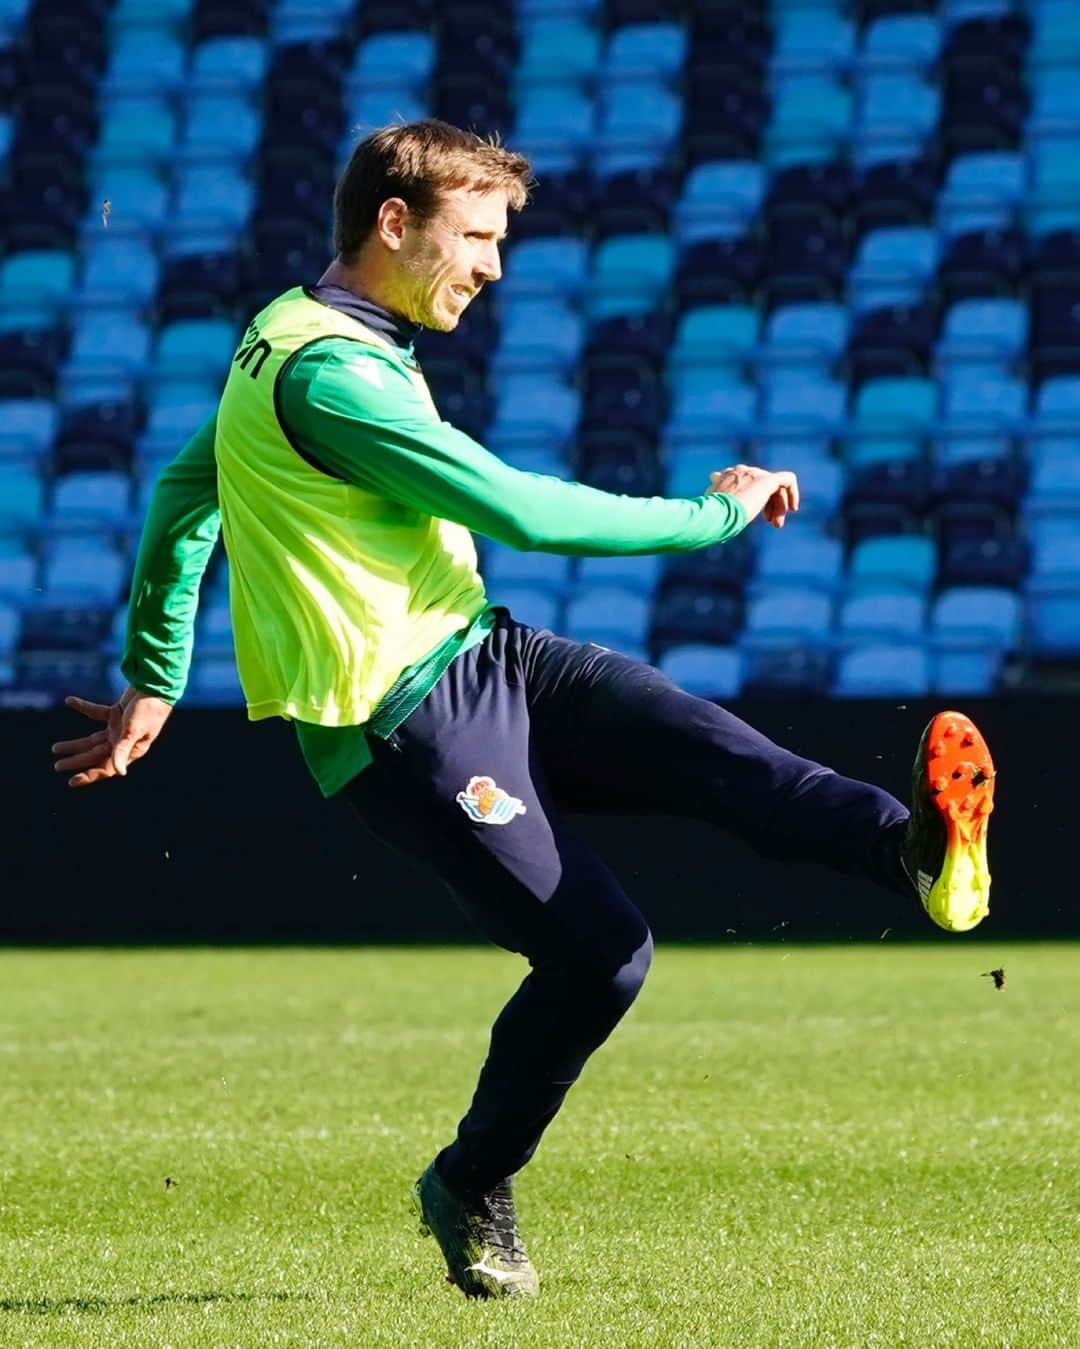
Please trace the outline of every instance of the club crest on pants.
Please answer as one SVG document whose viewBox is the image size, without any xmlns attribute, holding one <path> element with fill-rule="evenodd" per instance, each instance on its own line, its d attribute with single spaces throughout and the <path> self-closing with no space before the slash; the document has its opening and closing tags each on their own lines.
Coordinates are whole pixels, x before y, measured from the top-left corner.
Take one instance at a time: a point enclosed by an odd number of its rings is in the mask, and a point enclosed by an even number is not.
<svg viewBox="0 0 1080 1349">
<path fill-rule="evenodd" d="M 455 799 L 470 818 L 475 822 L 494 825 L 505 825 L 517 816 L 526 814 L 526 807 L 520 799 L 509 795 L 495 784 L 495 780 L 487 776 L 473 776 L 464 791 L 458 793 Z"/>
</svg>

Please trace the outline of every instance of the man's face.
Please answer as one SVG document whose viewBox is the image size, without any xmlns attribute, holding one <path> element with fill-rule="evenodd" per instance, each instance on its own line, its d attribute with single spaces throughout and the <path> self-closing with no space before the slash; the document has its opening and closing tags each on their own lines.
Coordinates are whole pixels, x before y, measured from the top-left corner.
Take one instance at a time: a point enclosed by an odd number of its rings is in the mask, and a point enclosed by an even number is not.
<svg viewBox="0 0 1080 1349">
<path fill-rule="evenodd" d="M 502 274 L 498 247 L 507 231 L 507 199 L 502 190 L 481 193 L 462 187 L 445 194 L 434 216 L 426 221 L 409 219 L 398 254 L 398 312 L 430 329 L 449 332 L 455 329 L 465 308 L 486 282 L 498 280 Z"/>
</svg>

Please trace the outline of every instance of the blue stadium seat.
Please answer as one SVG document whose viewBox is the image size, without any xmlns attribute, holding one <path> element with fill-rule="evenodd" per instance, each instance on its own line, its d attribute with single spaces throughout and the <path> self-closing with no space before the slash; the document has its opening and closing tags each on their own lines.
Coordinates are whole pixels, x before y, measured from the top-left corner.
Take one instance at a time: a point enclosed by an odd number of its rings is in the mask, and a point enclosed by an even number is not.
<svg viewBox="0 0 1080 1349">
<path fill-rule="evenodd" d="M 711 387 L 684 386 L 676 390 L 673 400 L 671 415 L 664 429 L 665 443 L 674 452 L 680 445 L 705 443 L 718 436 L 737 436 L 749 434 L 754 425 L 757 405 L 757 391 L 751 384 Z"/>
<path fill-rule="evenodd" d="M 847 387 L 840 382 L 809 376 L 801 372 L 785 372 L 783 377 L 769 382 L 764 391 L 762 410 L 765 424 L 760 428 L 761 434 L 780 435 L 788 437 L 805 435 L 831 438 L 840 434 L 845 427 Z"/>
<path fill-rule="evenodd" d="M 944 185 L 938 197 L 938 219 L 942 228 L 951 236 L 987 230 L 1004 230 L 1013 225 L 1025 197 L 1027 176 L 1025 160 L 1018 152 L 1003 150 L 975 152 L 959 156 L 949 164 Z"/>
<path fill-rule="evenodd" d="M 508 256 L 503 280 L 499 284 L 501 298 L 505 301 L 514 296 L 564 296 L 570 298 L 579 294 L 584 285 L 588 267 L 588 251 L 584 240 L 577 238 L 543 238 L 524 240 L 513 247 Z"/>
<path fill-rule="evenodd" d="M 688 445 L 678 448 L 669 456 L 666 482 L 664 492 L 668 497 L 693 499 L 706 493 L 709 486 L 711 474 L 738 460 L 737 446 L 726 447 L 707 435 L 703 438 L 706 443 L 700 447 Z"/>
<path fill-rule="evenodd" d="M 1028 602 L 1028 647 L 1032 654 L 1040 658 L 1053 660 L 1062 659 L 1073 661 L 1080 653 L 1080 594 L 1053 594 L 1033 597 Z"/>
<path fill-rule="evenodd" d="M 793 645 L 827 647 L 831 641 L 833 622 L 833 599 L 828 593 L 805 587 L 785 586 L 760 589 L 749 601 L 740 644 L 746 650 Z"/>
<path fill-rule="evenodd" d="M 994 646 L 1003 651 L 1010 651 L 1019 648 L 1021 638 L 1022 608 L 1020 596 L 1014 591 L 993 587 L 954 587 L 941 592 L 933 606 L 930 623 L 930 636 L 936 647 Z"/>
<path fill-rule="evenodd" d="M 744 669 L 744 657 L 738 648 L 697 643 L 669 647 L 661 657 L 658 668 L 688 693 L 716 701 L 725 701 L 737 698 L 742 688 Z"/>
<path fill-rule="evenodd" d="M 581 593 L 567 605 L 565 624 L 566 635 L 574 640 L 590 642 L 619 649 L 626 645 L 639 646 L 645 645 L 650 619 L 650 606 L 647 598 L 631 590 L 606 586 L 597 586 Z"/>
<path fill-rule="evenodd" d="M 127 473 L 112 471 L 88 471 L 68 474 L 55 481 L 49 524 L 55 530 L 68 532 L 125 528 L 129 522 L 131 482 Z"/>
<path fill-rule="evenodd" d="M 908 644 L 889 645 L 873 644 L 855 648 L 842 654 L 838 660 L 832 690 L 834 697 L 911 697 L 924 696 L 930 692 L 930 655 L 924 645 Z"/>
<path fill-rule="evenodd" d="M 883 589 L 849 596 L 840 605 L 837 642 L 844 648 L 875 643 L 916 643 L 922 639 L 926 620 L 926 597 L 907 590 L 892 591 Z"/>
<path fill-rule="evenodd" d="M 865 29 L 858 59 L 859 73 L 888 73 L 900 71 L 925 72 L 937 59 L 941 46 L 941 28 L 937 15 L 915 13 L 888 13 L 872 20 Z"/>
<path fill-rule="evenodd" d="M 625 82 L 606 87 L 602 92 L 599 109 L 599 120 L 592 162 L 596 174 L 604 178 L 619 173 L 659 168 L 674 147 L 682 127 L 683 107 L 682 98 L 657 84 L 642 82 Z"/>
<path fill-rule="evenodd" d="M 936 416 L 937 390 L 934 381 L 922 376 L 890 376 L 866 381 L 857 393 L 845 448 L 846 463 L 853 465 L 916 458 L 923 452 L 923 442 L 930 432 Z"/>
<path fill-rule="evenodd" d="M 20 627 L 19 610 L 12 604 L 0 601 L 0 656 L 8 657 L 14 653 L 17 645 Z"/>
<path fill-rule="evenodd" d="M 29 548 L 15 540 L 10 547 L 0 547 L 0 600 L 21 608 L 31 607 L 37 599 L 38 562 Z"/>
<path fill-rule="evenodd" d="M 695 166 L 687 175 L 675 215 L 678 238 L 684 245 L 704 239 L 733 238 L 746 234 L 763 201 L 766 181 L 764 168 L 753 160 L 709 161 Z"/>
<path fill-rule="evenodd" d="M 195 7 L 195 0 L 118 0 L 109 17 L 110 25 L 114 30 L 179 27 Z"/>
<path fill-rule="evenodd" d="M 481 569 L 489 595 L 497 595 L 508 587 L 526 587 L 546 591 L 558 599 L 566 595 L 570 587 L 570 558 L 563 555 L 536 552 L 526 553 L 489 542 L 485 545 Z"/>
<path fill-rule="evenodd" d="M 839 80 L 826 76 L 805 76 L 788 80 L 775 91 L 772 119 L 767 129 L 764 150 L 765 159 L 775 170 L 797 164 L 825 163 L 836 158 L 847 142 L 852 118 L 852 93 Z"/>
<path fill-rule="evenodd" d="M 668 376 L 674 387 L 680 382 L 680 374 L 687 370 L 703 369 L 713 372 L 722 368 L 735 373 L 748 363 L 756 347 L 761 319 L 757 306 L 741 304 L 701 306 L 686 310 L 680 318 L 667 362 Z"/>
<path fill-rule="evenodd" d="M 1080 60 L 1080 16 L 1073 5 L 1067 3 L 1046 3 L 1033 6 L 1033 32 L 1027 60 L 1036 79 L 1046 70 L 1057 66 L 1075 66 Z"/>
<path fill-rule="evenodd" d="M 386 88 L 418 91 L 431 77 L 435 61 L 435 45 L 429 32 L 401 30 L 375 33 L 360 43 L 346 77 L 346 87 L 370 90 Z"/>
<path fill-rule="evenodd" d="M 269 48 L 263 39 L 249 35 L 226 35 L 206 39 L 194 48 L 190 70 L 185 87 L 190 94 L 251 94 L 257 91 L 265 79 L 269 61 Z"/>
<path fill-rule="evenodd" d="M 572 84 L 581 87 L 595 76 L 600 56 L 600 40 L 597 28 L 581 18 L 565 16 L 539 19 L 529 24 L 523 32 L 521 56 L 515 75 L 515 82 L 519 89 L 538 84 Z"/>
<path fill-rule="evenodd" d="M 53 442 L 59 423 L 59 415 L 56 406 L 50 401 L 38 398 L 0 399 L 0 461 L 25 460 L 39 460 L 47 454 Z"/>
<path fill-rule="evenodd" d="M 947 310 L 942 327 L 942 335 L 935 349 L 935 360 L 939 370 L 960 366 L 1000 367 L 998 373 L 1004 373 L 1003 368 L 1018 360 L 1026 348 L 1028 333 L 1028 310 L 1022 301 L 1010 298 L 962 299 Z"/>
<path fill-rule="evenodd" d="M 193 660 L 190 680 L 185 700 L 192 707 L 209 707 L 244 706 L 244 696 L 235 661 L 232 657 L 201 657 L 196 653 Z"/>
<path fill-rule="evenodd" d="M 159 329 L 150 377 L 154 383 L 201 380 L 223 384 L 240 335 L 234 322 L 221 318 L 177 320 Z"/>
<path fill-rule="evenodd" d="M 141 459 L 160 459 L 164 456 L 174 456 L 217 409 L 221 387 L 202 381 L 164 384 L 154 390 L 148 413 L 146 428 L 137 443 L 137 451 Z"/>
<path fill-rule="evenodd" d="M 548 369 L 562 376 L 571 374 L 580 357 L 584 342 L 584 326 L 580 315 L 566 304 L 552 300 L 518 300 L 507 306 L 502 321 L 499 342 L 492 360 L 491 369 L 496 376 L 517 372 Z"/>
<path fill-rule="evenodd" d="M 844 73 L 853 58 L 856 28 L 851 20 L 827 9 L 810 7 L 806 9 L 794 9 L 777 15 L 774 46 L 770 63 L 773 76 L 803 75 L 818 72 Z"/>
<path fill-rule="evenodd" d="M 765 326 L 764 338 L 757 358 L 767 371 L 818 367 L 823 372 L 834 365 L 842 356 L 850 334 L 850 316 L 845 306 L 832 302 L 823 301 L 781 305 L 773 311 Z"/>
<path fill-rule="evenodd" d="M 541 19 L 564 18 L 570 17 L 584 19 L 595 16 L 602 7 L 603 0 L 518 0 L 516 7 L 520 19 L 527 23 Z"/>
<path fill-rule="evenodd" d="M 271 38 L 274 43 L 281 46 L 310 42 L 332 41 L 342 36 L 352 16 L 355 0 L 280 0 L 271 14 Z"/>
<path fill-rule="evenodd" d="M 646 596 L 651 595 L 659 582 L 662 569 L 662 560 L 657 554 L 640 556 L 584 557 L 578 563 L 577 576 L 578 586 L 583 591 L 596 588 L 609 587 L 629 590 Z"/>
<path fill-rule="evenodd" d="M 69 253 L 57 250 L 30 250 L 8 254 L 0 265 L 0 330 L 23 329 L 44 329 L 52 326 L 68 300 L 74 273 L 74 257 Z"/>
<path fill-rule="evenodd" d="M 1043 453 L 1060 451 L 1063 456 L 1073 453 L 1080 447 L 1080 375 L 1062 375 L 1047 379 L 1038 387 L 1032 419 L 1028 430 L 1033 456 L 1037 457 Z"/>
<path fill-rule="evenodd" d="M 925 535 L 898 535 L 867 538 L 859 541 L 852 550 L 848 571 L 848 589 L 850 595 L 873 594 L 901 589 L 921 595 L 928 594 L 933 584 L 938 565 L 936 541 Z"/>
<path fill-rule="evenodd" d="M 496 588 L 489 596 L 490 602 L 506 607 L 514 618 L 530 627 L 555 630 L 558 625 L 561 608 L 560 601 L 547 590 L 527 585 L 507 586 Z"/>
<path fill-rule="evenodd" d="M 671 81 L 680 73 L 686 57 L 687 43 L 687 30 L 682 24 L 657 22 L 628 24 L 614 29 L 609 36 L 600 71 L 601 79 L 607 84 L 620 81 Z"/>
<path fill-rule="evenodd" d="M 658 234 L 613 236 L 601 243 L 594 254 L 587 296 L 590 317 L 595 320 L 613 316 L 646 313 L 658 307 L 669 286 L 675 263 L 675 247 L 669 236 Z"/>
<path fill-rule="evenodd" d="M 1031 180 L 1027 199 L 1026 220 L 1029 231 L 1037 237 L 1055 232 L 1080 229 L 1080 138 L 1069 138 L 1048 138 L 1033 145 L 1030 152 Z"/>
<path fill-rule="evenodd" d="M 516 126 L 512 143 L 531 159 L 538 172 L 552 173 L 569 171 L 579 167 L 596 138 L 596 109 L 591 97 L 575 89 L 558 86 L 538 86 L 523 89 L 518 101 Z"/>
<path fill-rule="evenodd" d="M 916 303 L 935 269 L 938 253 L 938 237 L 935 230 L 920 226 L 893 226 L 871 231 L 861 241 L 850 274 L 850 302 L 859 311 Z"/>
<path fill-rule="evenodd" d="M 106 541 L 98 538 L 73 536 L 49 540 L 45 557 L 43 575 L 43 604 L 97 604 L 112 607 L 122 599 L 121 590 L 127 576 L 128 566 L 123 554 Z"/>
<path fill-rule="evenodd" d="M 227 252 L 234 246 L 235 238 L 247 225 L 253 210 L 255 194 L 251 181 L 235 166 L 218 165 L 190 167 L 180 170 L 175 179 L 171 221 L 165 240 L 166 251 L 171 255 L 181 252 Z"/>
<path fill-rule="evenodd" d="M 1001 651 L 991 647 L 977 647 L 969 649 L 943 650 L 933 652 L 931 662 L 933 691 L 939 695 L 988 696 L 996 691 L 1003 659 Z"/>
<path fill-rule="evenodd" d="M 124 309 L 87 309 L 79 317 L 73 328 L 69 360 L 61 373 L 67 387 L 74 383 L 113 378 L 124 380 L 141 378 L 148 368 L 151 337 L 150 329 L 138 312 Z"/>
<path fill-rule="evenodd" d="M 831 519 L 839 509 L 844 487 L 844 469 L 838 461 L 812 449 L 804 449 L 801 442 L 787 442 L 779 438 L 764 445 L 759 459 L 763 466 L 794 471 L 799 481 L 800 499 L 799 524 L 814 522 L 822 523 Z"/>
<path fill-rule="evenodd" d="M 338 148 L 338 169 L 342 168 L 360 139 L 379 127 L 398 122 L 404 123 L 421 119 L 430 114 L 429 102 L 422 94 L 403 88 L 386 88 L 372 90 L 361 89 L 351 92 L 346 105 L 346 118 L 349 126 Z"/>
<path fill-rule="evenodd" d="M 853 136 L 853 160 L 862 169 L 881 162 L 918 158 L 937 124 L 941 113 L 941 97 L 939 88 L 916 75 L 904 74 L 882 74 L 869 76 L 860 86 Z"/>
<path fill-rule="evenodd" d="M 95 186 L 90 192 L 88 209 L 83 224 L 84 235 L 92 237 L 117 237 L 142 239 L 160 233 L 169 225 L 169 188 L 165 176 L 153 168 L 133 167 L 98 168 Z M 103 223 L 102 206 L 106 199 L 111 203 L 106 227 Z"/>
<path fill-rule="evenodd" d="M 996 436 L 1004 439 L 1019 432 L 1026 422 L 1027 385 L 1024 381 L 1010 377 L 981 374 L 965 377 L 960 374 L 944 386 L 943 423 L 940 429 L 940 438 L 963 442 L 984 442 L 988 436 Z"/>
<path fill-rule="evenodd" d="M 1066 511 L 1080 512 L 1080 457 L 1075 448 L 1065 453 L 1060 448 L 1052 451 L 1041 450 L 1035 458 L 1031 470 L 1030 489 L 1024 505 L 1028 517 L 1040 523 Z"/>
<path fill-rule="evenodd" d="M 780 588 L 801 587 L 834 595 L 840 587 L 843 574 L 843 548 L 839 540 L 803 527 L 800 520 L 800 528 L 791 532 L 765 528 L 758 543 L 756 572 L 750 583 L 750 594 Z"/>
<path fill-rule="evenodd" d="M 36 469 L 26 464 L 0 464 L 0 533 L 19 532 L 37 528 L 40 524 L 44 500 L 44 490 L 42 480 Z"/>
<path fill-rule="evenodd" d="M 494 415 L 487 434 L 487 445 L 504 456 L 516 449 L 532 447 L 558 451 L 567 448 L 575 435 L 581 413 L 581 396 L 580 391 L 543 374 L 517 374 L 504 376 L 499 382 L 496 394 Z"/>
<path fill-rule="evenodd" d="M 1031 567 L 1025 585 L 1028 595 L 1043 595 L 1059 593 L 1080 594 L 1080 517 L 1074 517 L 1071 528 L 1052 531 L 1038 529 L 1031 541 Z"/>
<path fill-rule="evenodd" d="M 121 30 L 112 44 L 109 63 L 102 81 L 101 90 L 106 99 L 148 94 L 171 94 L 179 90 L 185 79 L 187 59 L 186 45 L 167 29 L 141 28 L 137 30 Z"/>
<path fill-rule="evenodd" d="M 144 307 L 150 304 L 156 293 L 160 272 L 160 264 L 154 249 L 140 239 L 101 238 L 84 248 L 82 273 L 73 300 L 81 308 L 107 306 L 129 309 Z"/>
<path fill-rule="evenodd" d="M 147 95 L 118 98 L 110 101 L 103 111 L 101 128 L 97 145 L 91 153 L 91 159 L 98 172 L 113 166 L 166 166 L 170 164 L 177 133 L 177 117 L 167 97 Z"/>
<path fill-rule="evenodd" d="M 213 599 L 209 603 L 201 605 L 199 612 L 195 648 L 201 655 L 222 657 L 234 655 L 235 647 L 230 607 L 227 600 Z"/>
<path fill-rule="evenodd" d="M 242 163 L 249 158 L 257 146 L 262 130 L 262 116 L 245 95 L 205 94 L 192 97 L 187 103 L 183 119 L 180 141 L 174 153 L 176 162 L 182 165 Z"/>
<path fill-rule="evenodd" d="M 1044 71 L 1034 83 L 1032 105 L 1026 125 L 1027 137 L 1075 135 L 1080 134 L 1080 89 L 1077 84 L 1075 66 L 1060 69 Z"/>
</svg>

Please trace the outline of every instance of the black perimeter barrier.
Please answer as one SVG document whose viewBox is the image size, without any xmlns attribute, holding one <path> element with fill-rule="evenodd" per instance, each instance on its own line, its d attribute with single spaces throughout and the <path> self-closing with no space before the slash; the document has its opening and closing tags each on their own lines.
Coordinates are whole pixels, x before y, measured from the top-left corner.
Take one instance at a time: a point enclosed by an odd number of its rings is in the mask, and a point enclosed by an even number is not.
<svg viewBox="0 0 1080 1349">
<path fill-rule="evenodd" d="M 369 837 L 343 801 L 323 802 L 304 767 L 292 728 L 281 721 L 248 724 L 243 710 L 203 711 L 179 708 L 148 758 L 135 765 L 127 778 L 75 792 L 52 770 L 51 742 L 89 730 L 89 723 L 66 709 L 0 711 L 0 733 L 6 764 L 0 940 L 8 944 L 469 941 L 475 934 L 440 884 Z M 722 831 L 693 821 L 578 816 L 573 824 L 609 861 L 662 940 L 770 941 L 809 940 L 945 939 L 912 903 L 821 868 L 767 862 Z M 1080 701 L 1067 695 L 956 700 L 986 732 L 1000 774 L 990 844 L 994 886 L 991 917 L 965 940 L 1080 936 L 1080 904 L 1074 862 L 1080 826 L 1080 794 L 1070 768 Z M 907 801 L 912 756 L 923 726 L 941 703 L 744 699 L 730 708 L 776 741 L 845 774 L 877 782 Z"/>
</svg>

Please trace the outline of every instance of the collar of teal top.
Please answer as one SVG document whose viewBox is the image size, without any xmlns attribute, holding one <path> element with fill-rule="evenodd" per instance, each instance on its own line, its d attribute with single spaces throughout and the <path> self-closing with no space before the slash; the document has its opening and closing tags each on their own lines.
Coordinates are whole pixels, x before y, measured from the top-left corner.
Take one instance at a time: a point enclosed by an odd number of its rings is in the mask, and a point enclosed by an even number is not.
<svg viewBox="0 0 1080 1349">
<path fill-rule="evenodd" d="M 390 342 L 408 356 L 412 356 L 415 340 L 423 330 L 422 325 L 414 323 L 358 293 L 338 285 L 326 284 L 302 288 L 309 297 L 354 319 Z"/>
</svg>

